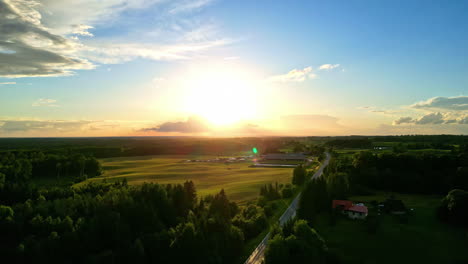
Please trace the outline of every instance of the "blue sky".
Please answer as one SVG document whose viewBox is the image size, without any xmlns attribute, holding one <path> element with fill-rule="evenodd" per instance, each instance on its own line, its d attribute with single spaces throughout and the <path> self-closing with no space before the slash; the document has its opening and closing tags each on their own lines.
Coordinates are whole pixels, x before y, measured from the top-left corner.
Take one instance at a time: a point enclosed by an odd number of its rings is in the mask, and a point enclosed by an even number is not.
<svg viewBox="0 0 468 264">
<path fill-rule="evenodd" d="M 40 5 L 31 5 L 32 0 L 4 0 L 0 25 L 0 92 L 0 136 L 94 136 L 161 135 L 305 135 L 468 133 L 468 70 L 467 1 L 230 1 L 214 0 L 172 1 L 140 0 L 78 1 L 71 3 L 55 0 L 42 0 Z"/>
</svg>

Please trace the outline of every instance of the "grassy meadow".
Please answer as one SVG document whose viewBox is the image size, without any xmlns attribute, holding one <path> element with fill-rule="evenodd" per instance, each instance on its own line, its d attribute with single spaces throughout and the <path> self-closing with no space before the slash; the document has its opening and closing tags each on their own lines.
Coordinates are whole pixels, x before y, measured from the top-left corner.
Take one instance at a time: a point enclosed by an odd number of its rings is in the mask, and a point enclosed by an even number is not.
<svg viewBox="0 0 468 264">
<path fill-rule="evenodd" d="M 259 194 L 260 186 L 265 184 L 278 182 L 283 184 L 291 182 L 292 174 L 292 168 L 250 168 L 251 161 L 231 163 L 199 162 L 186 162 L 184 161 L 196 159 L 203 160 L 212 159 L 216 156 L 199 156 L 176 155 L 172 156 L 150 156 L 110 158 L 100 160 L 104 170 L 104 174 L 100 177 L 89 179 L 74 186 L 79 186 L 88 182 L 105 180 L 110 181 L 123 180 L 121 179 L 126 178 L 129 184 L 133 185 L 148 182 L 167 184 L 182 183 L 188 180 L 192 180 L 195 184 L 199 195 L 215 194 L 224 188 L 230 199 L 240 202 L 255 199 Z"/>
<path fill-rule="evenodd" d="M 320 216 L 314 226 L 319 233 L 327 242 L 328 247 L 339 255 L 345 263 L 453 263 L 465 263 L 468 259 L 468 231 L 447 225 L 438 221 L 435 215 L 435 211 L 441 200 L 441 196 L 408 195 L 396 194 L 397 199 L 401 199 L 407 207 L 414 209 L 408 219 L 408 223 L 403 223 L 395 216 L 385 214 L 381 216 L 381 224 L 374 235 L 366 231 L 366 221 L 352 220 L 340 217 L 335 225 L 331 225 L 327 215 Z M 373 196 L 361 196 L 351 197 L 350 200 L 363 202 L 367 204 L 372 200 L 383 201 L 388 196 L 381 194 Z"/>
</svg>

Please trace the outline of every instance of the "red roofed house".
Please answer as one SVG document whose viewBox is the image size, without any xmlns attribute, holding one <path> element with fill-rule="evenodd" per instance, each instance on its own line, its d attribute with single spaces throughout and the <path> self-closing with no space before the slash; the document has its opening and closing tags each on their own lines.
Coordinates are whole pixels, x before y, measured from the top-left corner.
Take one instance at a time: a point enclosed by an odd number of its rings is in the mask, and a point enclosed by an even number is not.
<svg viewBox="0 0 468 264">
<path fill-rule="evenodd" d="M 359 204 L 354 204 L 350 201 L 342 200 L 333 200 L 332 203 L 332 208 L 335 209 L 341 210 L 343 214 L 346 214 L 349 218 L 354 219 L 363 219 L 367 217 L 368 213 L 368 208 L 363 204 L 357 203 Z"/>
</svg>

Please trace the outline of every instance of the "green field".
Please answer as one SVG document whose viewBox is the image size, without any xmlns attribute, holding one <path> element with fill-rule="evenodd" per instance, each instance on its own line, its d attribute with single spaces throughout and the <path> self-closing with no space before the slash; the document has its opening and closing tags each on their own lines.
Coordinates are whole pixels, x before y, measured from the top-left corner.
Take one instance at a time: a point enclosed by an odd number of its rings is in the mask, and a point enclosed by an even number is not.
<svg viewBox="0 0 468 264">
<path fill-rule="evenodd" d="M 368 233 L 364 221 L 346 219 L 340 217 L 335 225 L 331 225 L 327 215 L 321 215 L 314 226 L 326 241 L 329 248 L 340 256 L 344 263 L 436 263 L 467 263 L 468 257 L 468 235 L 467 230 L 452 227 L 439 222 L 435 215 L 435 209 L 439 205 L 441 196 L 403 195 L 397 194 L 397 198 L 402 200 L 408 208 L 415 209 L 410 216 L 408 223 L 403 223 L 395 216 L 386 214 L 382 216 L 380 225 L 375 234 Z M 371 196 L 351 197 L 350 200 L 368 203 L 373 200 L 382 201 L 388 196 L 382 195 Z"/>
<path fill-rule="evenodd" d="M 163 184 L 176 183 L 182 183 L 187 180 L 191 180 L 195 183 L 199 195 L 215 194 L 224 188 L 230 199 L 240 202 L 254 199 L 258 196 L 261 185 L 278 182 L 279 183 L 291 183 L 292 172 L 292 168 L 250 168 L 251 161 L 235 163 L 183 162 L 189 159 L 199 159 L 204 160 L 216 158 L 212 156 L 189 156 L 177 155 L 175 156 L 151 156 L 131 157 L 102 159 L 101 161 L 104 171 L 103 175 L 75 185 L 79 186 L 91 181 L 99 181 L 105 179 L 109 181 L 121 180 L 125 177 L 129 184 L 141 184 L 145 182 L 151 182 Z"/>
</svg>

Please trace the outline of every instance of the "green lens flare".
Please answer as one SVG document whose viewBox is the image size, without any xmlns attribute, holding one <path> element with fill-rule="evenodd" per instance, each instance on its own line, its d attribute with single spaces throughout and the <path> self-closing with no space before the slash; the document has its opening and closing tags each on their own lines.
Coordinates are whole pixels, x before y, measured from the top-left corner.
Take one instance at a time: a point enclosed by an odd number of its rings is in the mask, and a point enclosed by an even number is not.
<svg viewBox="0 0 468 264">
<path fill-rule="evenodd" d="M 252 150 L 254 154 L 257 154 L 258 151 L 257 148 L 254 147 Z"/>
</svg>

